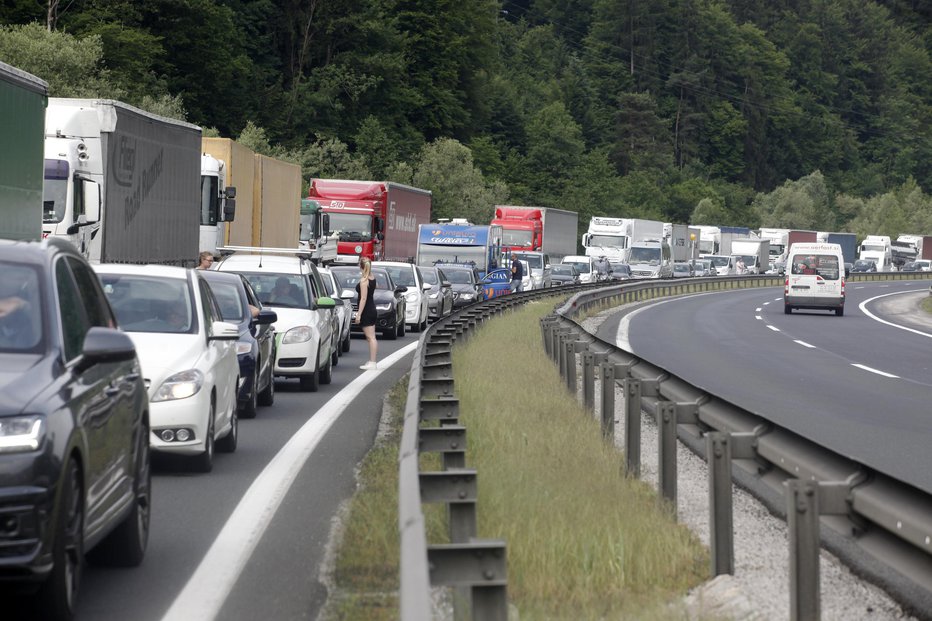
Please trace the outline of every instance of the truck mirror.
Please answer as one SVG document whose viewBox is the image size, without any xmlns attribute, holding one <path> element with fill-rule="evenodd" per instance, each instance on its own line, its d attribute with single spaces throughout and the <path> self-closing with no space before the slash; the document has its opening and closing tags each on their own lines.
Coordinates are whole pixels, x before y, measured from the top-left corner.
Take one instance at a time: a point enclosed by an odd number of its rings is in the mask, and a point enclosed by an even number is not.
<svg viewBox="0 0 932 621">
<path fill-rule="evenodd" d="M 234 198 L 227 197 L 224 202 L 223 216 L 222 221 L 227 222 L 232 222 L 235 217 L 235 207 L 236 203 Z"/>
<path fill-rule="evenodd" d="M 234 186 L 228 186 L 226 189 L 224 194 L 226 199 L 235 199 L 236 195 L 236 187 Z"/>
<path fill-rule="evenodd" d="M 329 214 L 325 213 L 321 215 L 321 236 L 329 236 L 333 234 L 330 228 L 330 219 Z"/>
<path fill-rule="evenodd" d="M 376 229 L 379 233 L 380 232 L 384 231 L 384 220 L 380 217 L 376 217 L 375 221 Z"/>
<path fill-rule="evenodd" d="M 101 206 L 100 187 L 98 183 L 84 179 L 82 182 L 84 206 L 85 214 L 87 223 L 97 223 L 100 219 L 100 210 Z"/>
</svg>

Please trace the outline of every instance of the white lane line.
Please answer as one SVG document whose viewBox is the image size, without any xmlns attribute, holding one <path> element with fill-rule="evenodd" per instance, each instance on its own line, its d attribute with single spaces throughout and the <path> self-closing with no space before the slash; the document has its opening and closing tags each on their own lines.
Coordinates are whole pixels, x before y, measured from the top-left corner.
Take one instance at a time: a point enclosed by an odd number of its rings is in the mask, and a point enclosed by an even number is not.
<svg viewBox="0 0 932 621">
<path fill-rule="evenodd" d="M 216 617 L 298 473 L 323 437 L 353 399 L 361 393 L 380 373 L 416 348 L 414 341 L 379 362 L 379 370 L 363 372 L 321 407 L 280 450 L 254 481 L 230 516 L 192 576 L 163 617 L 162 621 L 212 620 Z"/>
<path fill-rule="evenodd" d="M 863 370 L 883 376 L 889 378 L 899 378 L 899 376 L 881 371 L 861 364 L 852 363 L 852 366 L 859 368 Z"/>
<path fill-rule="evenodd" d="M 671 298 L 649 303 L 630 312 L 625 314 L 619 322 L 615 338 L 616 346 L 630 353 L 635 353 L 628 338 L 629 329 L 632 318 L 643 311 L 661 304 L 677 301 L 683 298 Z M 695 297 L 709 295 L 713 295 L 719 292 L 713 291 L 708 292 L 693 294 L 688 297 Z"/>
<path fill-rule="evenodd" d="M 932 338 L 932 334 L 915 329 L 893 323 L 880 318 L 869 311 L 866 307 L 867 304 L 875 300 L 886 297 L 896 295 L 900 295 L 906 293 L 915 293 L 922 290 L 918 290 L 903 291 L 876 296 L 868 299 L 859 304 L 859 309 L 870 318 L 881 323 L 916 334 L 927 337 Z"/>
<path fill-rule="evenodd" d="M 776 298 L 772 301 L 781 301 L 783 300 L 782 296 L 781 298 Z"/>
<path fill-rule="evenodd" d="M 759 307 L 755 309 L 755 312 L 760 312 L 762 311 L 762 307 Z"/>
<path fill-rule="evenodd" d="M 760 315 L 755 315 L 755 319 L 760 320 L 762 320 L 762 316 Z"/>
<path fill-rule="evenodd" d="M 816 348 L 815 346 L 801 340 L 794 340 L 794 342 L 799 344 L 807 348 Z"/>
<path fill-rule="evenodd" d="M 769 300 L 768 302 L 764 302 L 763 305 L 764 306 L 768 305 L 770 304 Z"/>
<path fill-rule="evenodd" d="M 776 332 L 780 332 L 780 329 L 772 325 L 767 325 L 766 327 L 771 330 Z"/>
</svg>

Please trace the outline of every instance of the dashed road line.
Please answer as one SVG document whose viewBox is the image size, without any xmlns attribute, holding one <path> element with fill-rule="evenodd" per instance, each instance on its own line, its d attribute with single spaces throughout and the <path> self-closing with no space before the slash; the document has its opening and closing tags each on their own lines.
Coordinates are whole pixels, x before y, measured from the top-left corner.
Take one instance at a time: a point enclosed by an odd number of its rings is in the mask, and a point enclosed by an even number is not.
<svg viewBox="0 0 932 621">
<path fill-rule="evenodd" d="M 760 320 L 762 320 L 763 319 L 761 315 L 755 315 L 755 319 Z"/>
<path fill-rule="evenodd" d="M 889 378 L 899 378 L 899 376 L 892 374 L 860 364 L 852 363 L 852 366 L 856 367 L 869 372 Z"/>
<path fill-rule="evenodd" d="M 766 327 L 771 330 L 776 332 L 780 332 L 780 329 L 772 325 L 769 325 L 769 323 Z"/>
<path fill-rule="evenodd" d="M 759 307 L 755 309 L 755 312 L 760 312 L 762 311 L 762 307 Z"/>
<path fill-rule="evenodd" d="M 815 348 L 817 347 L 801 340 L 794 340 L 794 342 L 803 346 L 807 348 Z"/>
</svg>

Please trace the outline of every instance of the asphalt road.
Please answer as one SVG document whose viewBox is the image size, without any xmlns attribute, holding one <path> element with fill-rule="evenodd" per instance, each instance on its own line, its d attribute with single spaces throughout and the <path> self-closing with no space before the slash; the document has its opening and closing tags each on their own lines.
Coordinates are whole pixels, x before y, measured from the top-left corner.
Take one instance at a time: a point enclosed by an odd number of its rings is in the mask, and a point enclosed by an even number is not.
<svg viewBox="0 0 932 621">
<path fill-rule="evenodd" d="M 389 369 L 365 372 L 357 368 L 368 358 L 365 340 L 354 336 L 350 352 L 343 355 L 333 373 L 333 383 L 315 393 L 298 391 L 297 381 L 278 380 L 274 406 L 260 408 L 256 419 L 240 421 L 239 446 L 234 454 L 218 454 L 211 474 L 195 474 L 173 463 L 158 462 L 153 479 L 153 502 L 150 539 L 144 563 L 135 569 L 110 569 L 88 566 L 82 583 L 77 616 L 78 621 L 111 620 L 158 621 L 162 619 L 202 620 L 214 613 L 225 621 L 242 621 L 315 618 L 327 595 L 317 577 L 337 507 L 355 491 L 354 470 L 376 437 L 384 394 L 410 369 L 412 348 Z M 263 483 L 250 490 L 254 482 L 295 434 L 294 446 L 310 455 L 304 463 L 294 468 L 294 482 L 288 489 L 284 468 L 268 471 Z M 421 334 L 410 334 L 396 341 L 379 340 L 379 360 L 416 341 Z M 359 393 L 320 409 L 358 376 L 364 376 L 353 388 Z M 17 610 L 4 601 L 3 619 L 17 619 Z M 332 425 L 323 434 L 310 423 L 324 419 Z M 280 505 L 263 496 L 280 492 Z M 226 538 L 213 545 L 223 528 Z"/>
<path fill-rule="evenodd" d="M 788 316 L 784 314 L 781 288 L 756 289 L 686 296 L 653 303 L 620 314 L 600 326 L 599 337 L 629 346 L 632 352 L 698 386 L 873 469 L 932 493 L 932 378 L 932 326 L 918 311 L 919 300 L 928 296 L 928 281 L 880 283 L 848 283 L 845 317 L 837 317 L 827 311 L 796 311 Z"/>
</svg>

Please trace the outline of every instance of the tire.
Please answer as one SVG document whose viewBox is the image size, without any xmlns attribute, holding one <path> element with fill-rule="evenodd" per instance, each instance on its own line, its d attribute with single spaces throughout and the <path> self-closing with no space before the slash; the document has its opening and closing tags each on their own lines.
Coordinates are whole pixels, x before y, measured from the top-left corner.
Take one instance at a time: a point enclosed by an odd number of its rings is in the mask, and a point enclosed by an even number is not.
<svg viewBox="0 0 932 621">
<path fill-rule="evenodd" d="M 835 309 L 835 315 L 839 317 L 844 316 L 844 307 L 839 307 Z"/>
<path fill-rule="evenodd" d="M 238 415 L 235 407 L 231 417 L 231 429 L 229 433 L 217 441 L 216 446 L 217 450 L 224 453 L 234 453 L 238 444 Z"/>
<path fill-rule="evenodd" d="M 93 563 L 119 567 L 134 567 L 140 565 L 145 555 L 149 533 L 151 504 L 151 474 L 149 436 L 149 428 L 147 422 L 140 427 L 140 433 L 137 440 L 133 508 L 123 521 L 96 547 L 87 555 Z"/>
<path fill-rule="evenodd" d="M 251 394 L 249 400 L 240 407 L 240 415 L 245 419 L 255 418 L 257 414 L 259 377 L 258 373 L 259 361 L 257 358 L 256 365 L 256 370 L 254 370 Z"/>
<path fill-rule="evenodd" d="M 397 339 L 398 335 L 399 328 L 397 323 L 383 333 L 386 339 L 393 340 Z"/>
<path fill-rule="evenodd" d="M 274 371 L 270 364 L 268 383 L 265 389 L 264 389 L 258 394 L 257 399 L 258 404 L 262 406 L 270 406 L 274 404 L 275 396 Z"/>
<path fill-rule="evenodd" d="M 74 615 L 83 570 L 84 552 L 83 530 L 84 524 L 84 500 L 80 469 L 75 458 L 70 458 L 62 482 L 62 487 L 55 530 L 55 540 L 52 553 L 53 567 L 47 579 L 41 586 L 34 601 L 36 602 L 38 618 L 59 619 L 71 619 Z"/>
<path fill-rule="evenodd" d="M 421 332 L 426 331 L 426 330 L 428 326 L 428 318 L 429 317 L 425 316 L 420 326 L 419 332 L 420 331 Z"/>
<path fill-rule="evenodd" d="M 319 377 L 319 382 L 326 385 L 332 383 L 332 374 L 333 358 L 337 354 L 332 354 L 328 359 L 326 364 L 324 368 L 320 370 Z"/>
<path fill-rule="evenodd" d="M 206 473 L 211 472 L 213 467 L 214 445 L 215 411 L 216 406 L 214 398 L 212 400 L 208 420 L 208 426 L 205 435 L 205 449 L 203 453 L 193 458 L 193 467 L 197 472 Z"/>
<path fill-rule="evenodd" d="M 351 333 L 348 331 L 347 335 L 341 344 L 342 353 L 346 353 L 350 351 Z"/>
<path fill-rule="evenodd" d="M 792 311 L 792 307 L 788 305 L 785 305 L 784 308 L 784 312 L 786 315 L 790 315 Z"/>
<path fill-rule="evenodd" d="M 330 359 L 330 366 L 338 366 L 339 359 L 340 355 L 340 346 L 341 345 L 337 344 L 333 347 Z M 334 337 L 332 335 L 330 340 L 332 341 Z M 324 383 L 329 383 L 328 381 Z"/>
<path fill-rule="evenodd" d="M 315 365 L 315 369 L 312 375 L 301 376 L 300 381 L 300 386 L 301 390 L 313 392 L 318 391 L 320 382 L 319 351 L 320 344 L 319 343 Z"/>
</svg>

